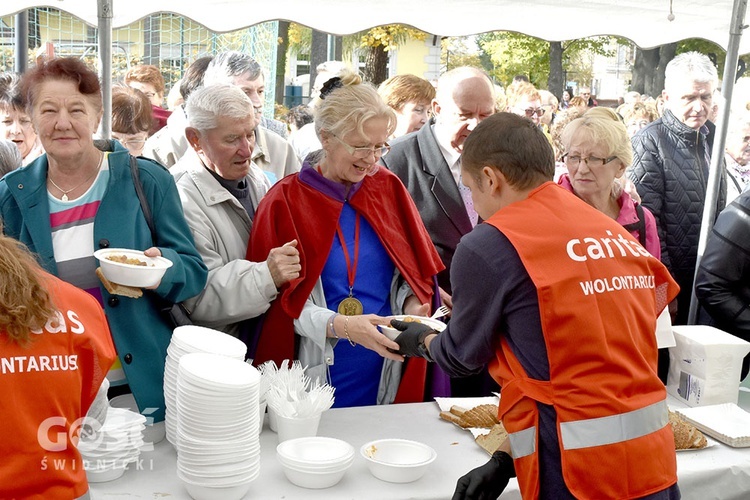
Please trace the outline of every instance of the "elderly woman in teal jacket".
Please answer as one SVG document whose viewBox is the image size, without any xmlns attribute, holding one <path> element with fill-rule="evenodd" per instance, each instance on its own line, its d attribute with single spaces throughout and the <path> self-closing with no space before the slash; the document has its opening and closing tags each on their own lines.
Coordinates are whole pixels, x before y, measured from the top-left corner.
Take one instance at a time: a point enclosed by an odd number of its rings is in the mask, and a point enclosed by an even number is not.
<svg viewBox="0 0 750 500">
<path fill-rule="evenodd" d="M 196 248 L 183 214 L 176 186 L 169 172 L 157 163 L 141 158 L 137 159 L 137 168 L 145 197 L 152 211 L 155 239 L 141 209 L 130 167 L 130 154 L 116 142 L 112 151 L 99 151 L 92 138 L 102 115 L 101 92 L 96 74 L 77 59 L 58 58 L 37 66 L 24 75 L 21 85 L 27 108 L 46 151 L 38 160 L 0 180 L 0 217 L 5 234 L 19 239 L 33 251 L 47 271 L 89 292 L 100 300 L 109 323 L 122 368 L 107 375 L 114 383 L 127 381 L 141 412 L 157 422 L 164 420 L 163 374 L 166 351 L 172 332 L 172 325 L 160 312 L 161 301 L 180 302 L 201 292 L 206 282 L 207 270 Z M 110 294 L 96 276 L 97 260 L 92 256 L 95 250 L 108 247 L 145 250 L 149 255 L 161 255 L 173 262 L 158 285 L 138 298 Z"/>
</svg>

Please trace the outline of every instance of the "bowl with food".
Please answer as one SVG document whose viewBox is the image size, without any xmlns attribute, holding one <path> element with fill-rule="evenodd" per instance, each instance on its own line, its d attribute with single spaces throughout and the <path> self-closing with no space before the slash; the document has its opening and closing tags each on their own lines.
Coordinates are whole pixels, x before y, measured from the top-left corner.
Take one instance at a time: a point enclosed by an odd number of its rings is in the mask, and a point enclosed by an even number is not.
<svg viewBox="0 0 750 500">
<path fill-rule="evenodd" d="M 442 331 L 446 328 L 446 324 L 442 321 L 426 317 L 410 315 L 398 315 L 389 317 L 392 320 L 400 320 L 406 322 L 416 322 L 424 324 L 432 328 L 438 332 Z M 378 325 L 382 333 L 391 340 L 395 340 L 401 332 L 401 331 L 389 325 Z"/>
<path fill-rule="evenodd" d="M 93 254 L 99 261 L 101 271 L 105 278 L 113 283 L 131 287 L 144 288 L 153 286 L 158 284 L 164 275 L 167 269 L 173 265 L 171 261 L 162 257 L 150 257 L 145 255 L 143 251 L 118 248 L 99 249 Z"/>
<path fill-rule="evenodd" d="M 430 465 L 437 457 L 436 451 L 428 445 L 415 441 L 400 439 L 382 439 L 365 443 L 359 451 L 366 461 L 369 470 L 375 477 L 386 482 L 399 483 L 406 483 L 416 481 L 424 475 Z"/>
</svg>

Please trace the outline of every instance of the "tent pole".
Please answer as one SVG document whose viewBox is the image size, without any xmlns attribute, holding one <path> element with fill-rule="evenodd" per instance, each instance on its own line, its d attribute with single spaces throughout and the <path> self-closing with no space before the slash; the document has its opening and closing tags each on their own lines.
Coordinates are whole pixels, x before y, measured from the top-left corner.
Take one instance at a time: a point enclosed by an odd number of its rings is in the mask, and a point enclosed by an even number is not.
<svg viewBox="0 0 750 500">
<path fill-rule="evenodd" d="M 747 5 L 747 0 L 734 0 L 729 40 L 722 83 L 722 95 L 726 103 L 720 111 L 720 115 L 716 125 L 716 132 L 713 145 L 710 168 L 696 260 L 695 275 L 697 274 L 707 241 L 712 229 L 716 214 L 716 205 L 720 188 L 720 181 L 724 173 L 724 155 L 730 110 L 738 63 L 740 41 L 743 29 L 747 27 L 744 23 Z M 688 324 L 697 324 L 698 302 L 693 286 L 688 317 Z"/>
<path fill-rule="evenodd" d="M 27 70 L 28 66 L 28 11 L 24 10 L 16 14 L 15 19 L 15 65 L 14 69 L 16 73 L 21 74 Z"/>
<path fill-rule="evenodd" d="M 112 111 L 112 27 L 113 9 L 112 11 L 113 0 L 97 0 L 98 12 L 98 35 L 99 71 L 102 90 L 103 110 L 103 114 L 98 133 L 99 139 L 110 139 L 111 135 Z"/>
</svg>

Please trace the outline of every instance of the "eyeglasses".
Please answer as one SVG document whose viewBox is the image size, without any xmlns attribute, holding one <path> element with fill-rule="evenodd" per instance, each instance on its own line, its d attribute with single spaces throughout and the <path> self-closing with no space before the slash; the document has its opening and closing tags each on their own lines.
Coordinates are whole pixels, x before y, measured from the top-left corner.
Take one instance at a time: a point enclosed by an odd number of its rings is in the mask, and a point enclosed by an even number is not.
<svg viewBox="0 0 750 500">
<path fill-rule="evenodd" d="M 579 165 L 581 161 L 585 162 L 589 168 L 593 167 L 594 168 L 600 167 L 618 158 L 616 156 L 611 156 L 607 158 L 603 158 L 592 156 L 587 157 L 589 158 L 583 158 L 579 156 L 571 156 L 566 153 L 563 157 L 564 162 L 569 166 L 574 167 Z"/>
<path fill-rule="evenodd" d="M 146 139 L 135 138 L 131 138 L 119 136 L 115 134 L 112 134 L 112 138 L 117 140 L 121 144 L 126 147 L 140 147 L 144 145 L 146 141 Z"/>
<path fill-rule="evenodd" d="M 356 148 L 349 145 L 335 135 L 332 136 L 341 143 L 349 154 L 359 159 L 364 159 L 370 156 L 371 154 L 378 158 L 385 156 L 390 150 L 390 146 L 386 143 L 379 147 L 372 148 L 368 147 L 360 147 Z"/>
<path fill-rule="evenodd" d="M 543 116 L 545 112 L 544 108 L 539 107 L 541 108 L 528 108 L 523 110 L 524 114 L 525 112 L 526 117 L 531 118 L 535 115 L 539 117 Z"/>
</svg>

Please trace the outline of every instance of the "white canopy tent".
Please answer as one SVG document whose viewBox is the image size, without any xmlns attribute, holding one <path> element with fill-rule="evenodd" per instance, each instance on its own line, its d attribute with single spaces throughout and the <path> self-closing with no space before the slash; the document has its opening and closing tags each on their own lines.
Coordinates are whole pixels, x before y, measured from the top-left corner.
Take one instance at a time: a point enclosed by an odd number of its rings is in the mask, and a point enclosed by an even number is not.
<svg viewBox="0 0 750 500">
<path fill-rule="evenodd" d="M 741 37 L 745 24 L 747 0 L 494 0 L 381 0 L 374 2 L 353 0 L 183 0 L 4 0 L 0 6 L 0 16 L 12 15 L 32 7 L 50 7 L 67 12 L 98 28 L 105 107 L 102 133 L 108 137 L 111 129 L 111 48 L 112 28 L 123 27 L 153 13 L 172 12 L 191 19 L 216 32 L 232 31 L 267 21 L 285 19 L 331 34 L 350 34 L 376 26 L 397 23 L 410 25 L 432 34 L 444 36 L 460 36 L 500 30 L 520 32 L 550 41 L 560 41 L 599 35 L 618 35 L 629 39 L 644 49 L 689 38 L 705 38 L 727 50 L 722 92 L 727 103 L 731 101 L 739 54 L 750 53 L 750 40 Z M 699 263 L 715 214 L 715 202 L 719 185 L 729 109 L 726 105 L 718 121 L 699 247 Z M 695 318 L 696 305 L 693 299 L 691 319 Z"/>
<path fill-rule="evenodd" d="M 646 48 L 691 37 L 705 38 L 727 49 L 734 0 L 551 0 L 381 0 L 374 2 L 359 0 L 271 0 L 112 0 L 112 27 L 126 26 L 152 13 L 171 12 L 187 17 L 217 32 L 231 31 L 269 20 L 286 19 L 332 34 L 350 34 L 375 26 L 394 23 L 408 24 L 432 34 L 447 36 L 460 36 L 500 30 L 516 31 L 548 40 L 565 40 L 606 34 L 623 36 Z M 30 8 L 46 6 L 65 11 L 93 26 L 100 24 L 96 0 L 5 0 L 0 7 L 0 17 Z M 750 52 L 750 40 L 744 40 L 740 47 L 740 53 Z M 668 21 L 671 3 L 674 21 Z"/>
</svg>

